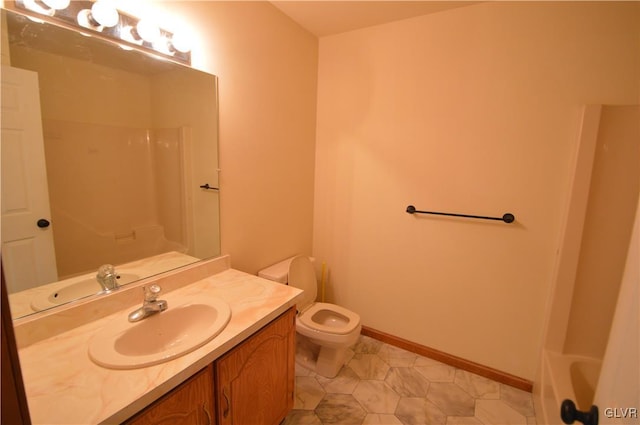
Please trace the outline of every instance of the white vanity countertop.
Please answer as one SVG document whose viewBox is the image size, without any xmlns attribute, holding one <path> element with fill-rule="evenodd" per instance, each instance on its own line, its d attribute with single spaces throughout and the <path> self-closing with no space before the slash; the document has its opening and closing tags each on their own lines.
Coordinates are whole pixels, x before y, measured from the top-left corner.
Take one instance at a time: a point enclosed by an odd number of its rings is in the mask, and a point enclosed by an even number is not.
<svg viewBox="0 0 640 425">
<path fill-rule="evenodd" d="M 220 298 L 228 303 L 232 311 L 231 319 L 224 330 L 204 346 L 173 360 L 157 365 L 144 368 L 125 370 L 114 370 L 101 367 L 93 363 L 88 355 L 88 341 L 93 334 L 117 320 L 126 320 L 129 308 L 32 344 L 20 349 L 19 354 L 32 424 L 74 424 L 119 423 L 128 418 L 222 355 L 295 304 L 301 294 L 300 290 L 270 281 L 232 269 L 227 269 L 219 273 L 164 294 L 167 298 L 178 295 L 197 295 L 205 292 Z"/>
</svg>

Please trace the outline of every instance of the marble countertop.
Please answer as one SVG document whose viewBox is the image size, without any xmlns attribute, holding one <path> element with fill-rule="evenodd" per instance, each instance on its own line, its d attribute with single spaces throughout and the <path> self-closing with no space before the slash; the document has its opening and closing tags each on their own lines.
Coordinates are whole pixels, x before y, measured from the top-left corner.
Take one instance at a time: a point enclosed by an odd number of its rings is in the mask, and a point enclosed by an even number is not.
<svg viewBox="0 0 640 425">
<path fill-rule="evenodd" d="M 88 356 L 88 342 L 92 335 L 117 320 L 124 320 L 132 307 L 127 307 L 80 326 L 72 327 L 49 338 L 36 340 L 20 348 L 19 355 L 32 424 L 74 424 L 119 423 L 136 413 L 178 385 L 196 372 L 222 355 L 295 304 L 302 292 L 297 289 L 229 268 L 163 294 L 168 298 L 172 296 L 187 296 L 205 293 L 218 297 L 228 303 L 233 313 L 228 324 L 220 334 L 200 348 L 175 359 L 158 365 L 138 369 L 122 370 L 107 369 L 94 364 Z M 85 306 L 83 315 L 92 308 Z M 93 302 L 110 302 L 106 299 Z"/>
</svg>

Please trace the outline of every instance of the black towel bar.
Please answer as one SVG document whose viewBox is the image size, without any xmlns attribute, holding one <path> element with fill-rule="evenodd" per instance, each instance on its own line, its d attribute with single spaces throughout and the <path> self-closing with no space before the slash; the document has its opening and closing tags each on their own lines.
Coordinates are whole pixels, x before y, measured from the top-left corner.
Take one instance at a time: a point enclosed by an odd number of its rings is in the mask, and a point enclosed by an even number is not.
<svg viewBox="0 0 640 425">
<path fill-rule="evenodd" d="M 481 219 L 490 220 L 504 221 L 506 223 L 511 223 L 515 221 L 515 216 L 510 213 L 506 213 L 501 217 L 493 217 L 473 215 L 462 214 L 452 213 L 436 212 L 430 211 L 421 211 L 416 209 L 413 205 L 409 205 L 406 209 L 406 212 L 410 214 L 415 214 L 417 213 L 422 214 L 426 214 L 439 215 L 460 217 Z"/>
</svg>

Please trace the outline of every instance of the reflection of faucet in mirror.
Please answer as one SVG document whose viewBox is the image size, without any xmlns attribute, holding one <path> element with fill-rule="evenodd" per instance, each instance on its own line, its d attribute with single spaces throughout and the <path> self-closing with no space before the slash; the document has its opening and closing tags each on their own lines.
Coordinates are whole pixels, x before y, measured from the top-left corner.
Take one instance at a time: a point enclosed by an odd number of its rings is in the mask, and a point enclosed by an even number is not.
<svg viewBox="0 0 640 425">
<path fill-rule="evenodd" d="M 166 300 L 156 300 L 161 291 L 161 287 L 155 284 L 148 287 L 143 286 L 144 296 L 143 306 L 135 310 L 129 314 L 128 319 L 131 322 L 136 322 L 144 319 L 153 314 L 166 310 L 168 306 Z"/>
<path fill-rule="evenodd" d="M 118 276 L 113 265 L 107 264 L 100 266 L 96 278 L 105 293 L 108 293 L 119 288 L 119 286 L 117 282 Z"/>
</svg>

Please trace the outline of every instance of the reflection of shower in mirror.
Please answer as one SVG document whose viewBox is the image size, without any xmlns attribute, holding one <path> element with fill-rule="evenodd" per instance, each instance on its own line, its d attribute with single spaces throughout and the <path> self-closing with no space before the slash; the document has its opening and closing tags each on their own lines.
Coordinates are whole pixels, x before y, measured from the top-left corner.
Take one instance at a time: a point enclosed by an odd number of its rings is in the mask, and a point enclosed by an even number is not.
<svg viewBox="0 0 640 425">
<path fill-rule="evenodd" d="M 106 257 L 114 264 L 120 264 L 170 251 L 194 254 L 188 250 L 185 187 L 184 172 L 190 172 L 182 162 L 184 146 L 190 143 L 181 139 L 184 133 L 179 129 L 164 129 L 152 130 L 55 120 L 44 120 L 44 134 L 49 192 L 50 194 L 57 267 L 59 279 L 69 278 L 81 271 L 97 269 Z"/>
</svg>

